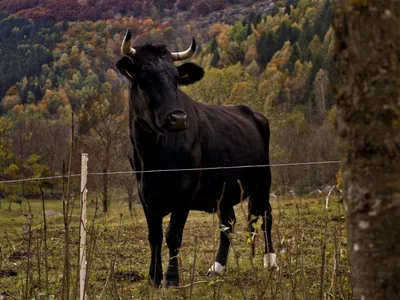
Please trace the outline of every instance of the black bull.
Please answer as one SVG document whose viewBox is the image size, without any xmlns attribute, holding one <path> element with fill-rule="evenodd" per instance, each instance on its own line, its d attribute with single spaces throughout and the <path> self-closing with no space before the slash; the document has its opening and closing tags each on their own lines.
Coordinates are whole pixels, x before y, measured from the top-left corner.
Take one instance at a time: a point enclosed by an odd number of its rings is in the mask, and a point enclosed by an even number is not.
<svg viewBox="0 0 400 300">
<path fill-rule="evenodd" d="M 150 282 L 158 286 L 163 278 L 161 252 L 163 236 L 162 218 L 171 213 L 166 239 L 170 254 L 170 259 L 164 282 L 164 286 L 179 285 L 178 264 L 177 255 L 182 242 L 184 226 L 190 210 L 196 210 L 210 212 L 219 212 L 220 223 L 229 229 L 220 232 L 220 243 L 216 259 L 209 272 L 221 275 L 225 270 L 230 242 L 229 235 L 235 222 L 233 206 L 241 202 L 241 190 L 239 181 L 243 189 L 243 199 L 249 198 L 249 216 L 260 216 L 263 221 L 262 228 L 265 244 L 264 267 L 277 268 L 271 237 L 272 220 L 269 196 L 271 181 L 270 167 L 186 171 L 143 173 L 139 172 L 144 170 L 181 169 L 242 166 L 247 165 L 269 165 L 269 142 L 270 136 L 268 120 L 262 115 L 243 105 L 233 106 L 208 105 L 194 101 L 179 89 L 178 85 L 193 83 L 201 79 L 205 73 L 201 67 L 192 63 L 185 63 L 177 67 L 172 62 L 185 59 L 193 55 L 196 48 L 194 38 L 190 48 L 183 52 L 171 53 L 162 45 L 148 45 L 131 48 L 130 43 L 131 35 L 129 29 L 121 46 L 124 57 L 117 62 L 118 69 L 130 82 L 130 90 L 129 121 L 132 150 L 130 162 L 137 175 L 139 193 L 148 225 L 148 237 L 151 247 Z M 257 219 L 249 217 L 249 230 L 253 232 L 253 224 Z"/>
</svg>

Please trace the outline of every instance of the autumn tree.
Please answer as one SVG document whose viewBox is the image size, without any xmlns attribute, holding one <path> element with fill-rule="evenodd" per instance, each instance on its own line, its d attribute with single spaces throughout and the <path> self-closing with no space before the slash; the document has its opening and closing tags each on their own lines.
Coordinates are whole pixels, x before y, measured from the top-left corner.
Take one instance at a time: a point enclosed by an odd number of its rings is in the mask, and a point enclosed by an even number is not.
<svg viewBox="0 0 400 300">
<path fill-rule="evenodd" d="M 188 92 L 190 96 L 199 101 L 212 104 L 226 104 L 230 96 L 237 98 L 237 97 L 231 94 L 238 88 L 237 83 L 243 83 L 250 80 L 249 75 L 245 73 L 240 63 L 228 67 L 223 69 L 213 68 L 206 69 L 204 78 L 195 85 L 190 85 L 186 87 L 182 87 L 183 90 Z M 242 103 L 247 102 L 243 98 Z"/>
<path fill-rule="evenodd" d="M 30 143 L 32 136 L 32 125 L 30 116 L 26 113 L 22 111 L 18 110 L 14 110 L 13 113 L 14 120 L 12 128 L 11 127 L 13 138 L 13 151 L 16 156 L 17 165 L 22 176 L 26 175 L 26 159 L 28 158 L 30 150 Z M 22 196 L 24 196 L 25 191 L 25 187 L 24 182 L 21 182 Z"/>
<path fill-rule="evenodd" d="M 400 12 L 397 1 L 372 0 L 368 1 L 352 1 L 336 0 L 334 11 L 334 26 L 336 42 L 337 81 L 336 88 L 336 102 L 338 111 L 337 126 L 340 139 L 342 167 L 344 187 L 344 200 L 347 213 L 348 242 L 351 262 L 353 290 L 353 299 L 398 299 L 400 295 L 400 242 L 400 101 L 400 50 L 399 27 Z"/>
<path fill-rule="evenodd" d="M 70 121 L 66 110 L 58 119 L 51 119 L 41 118 L 35 120 L 34 130 L 32 132 L 31 146 L 32 152 L 40 155 L 40 164 L 48 166 L 49 176 L 53 176 L 61 174 L 63 164 L 63 160 L 67 159 L 67 155 L 69 150 L 70 132 Z M 51 194 L 53 194 L 55 185 L 51 185 Z M 54 184 L 59 182 L 59 180 L 54 180 Z M 36 171 L 32 174 L 37 174 L 40 173 Z M 36 169 L 39 167 L 35 166 Z"/>
<path fill-rule="evenodd" d="M 10 163 L 13 156 L 12 147 L 12 135 L 10 131 L 12 124 L 11 119 L 7 117 L 0 117 L 0 175 L 0 180 L 5 180 L 6 178 L 6 172 L 5 172 Z M 4 189 L 4 184 L 3 187 Z"/>
<path fill-rule="evenodd" d="M 18 91 L 16 86 L 13 86 L 9 88 L 5 96 L 2 100 L 2 104 L 3 104 L 5 110 L 9 110 L 13 108 L 21 102 L 21 100 L 18 94 Z"/>
<path fill-rule="evenodd" d="M 327 98 L 329 86 L 329 80 L 328 76 L 324 70 L 320 69 L 316 75 L 315 78 L 314 83 L 315 97 L 318 110 L 320 113 L 324 113 L 326 111 L 327 105 Z"/>
<path fill-rule="evenodd" d="M 127 107 L 123 100 L 125 97 L 120 93 L 111 90 L 107 95 L 96 95 L 93 103 L 84 110 L 81 111 L 82 117 L 87 121 L 90 128 L 87 135 L 81 141 L 83 149 L 88 152 L 92 160 L 98 162 L 94 165 L 95 171 L 105 173 L 102 177 L 102 198 L 103 212 L 109 211 L 110 198 L 109 191 L 110 179 L 107 173 L 118 168 L 128 168 L 127 149 L 127 145 L 129 140 L 127 130 Z"/>
</svg>

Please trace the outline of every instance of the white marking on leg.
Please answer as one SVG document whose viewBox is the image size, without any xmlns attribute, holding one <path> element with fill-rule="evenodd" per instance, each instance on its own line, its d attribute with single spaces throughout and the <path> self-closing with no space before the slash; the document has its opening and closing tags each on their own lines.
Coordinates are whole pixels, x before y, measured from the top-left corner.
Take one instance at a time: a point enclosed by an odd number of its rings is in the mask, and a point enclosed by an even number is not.
<svg viewBox="0 0 400 300">
<path fill-rule="evenodd" d="M 279 268 L 276 262 L 276 254 L 274 253 L 268 253 L 264 255 L 264 268 L 266 269 L 270 269 L 279 270 Z"/>
<path fill-rule="evenodd" d="M 221 265 L 219 262 L 214 262 L 214 263 L 208 271 L 207 274 L 209 275 L 214 274 L 220 276 L 222 276 L 224 274 L 226 267 Z"/>
</svg>

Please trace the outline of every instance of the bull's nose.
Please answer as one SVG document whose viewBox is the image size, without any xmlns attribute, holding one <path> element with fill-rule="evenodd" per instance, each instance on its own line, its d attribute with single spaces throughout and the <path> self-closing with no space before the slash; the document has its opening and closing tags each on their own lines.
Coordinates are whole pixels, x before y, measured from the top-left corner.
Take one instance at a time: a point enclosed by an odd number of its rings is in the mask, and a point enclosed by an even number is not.
<svg viewBox="0 0 400 300">
<path fill-rule="evenodd" d="M 170 123 L 169 129 L 173 131 L 178 131 L 183 130 L 188 128 L 187 121 L 187 114 L 181 111 L 173 111 L 169 116 L 169 123 Z"/>
</svg>

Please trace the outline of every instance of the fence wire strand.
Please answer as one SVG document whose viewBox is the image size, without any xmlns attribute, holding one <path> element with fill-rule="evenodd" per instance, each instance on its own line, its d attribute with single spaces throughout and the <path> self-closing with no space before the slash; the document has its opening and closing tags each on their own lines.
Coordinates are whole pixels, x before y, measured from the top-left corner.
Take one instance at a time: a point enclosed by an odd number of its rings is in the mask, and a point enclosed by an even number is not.
<svg viewBox="0 0 400 300">
<path fill-rule="evenodd" d="M 256 165 L 229 166 L 213 167 L 186 168 L 170 169 L 156 169 L 152 170 L 132 171 L 126 171 L 104 172 L 92 172 L 87 174 L 88 176 L 107 175 L 118 175 L 131 174 L 156 173 L 179 172 L 199 171 L 218 170 L 243 169 L 250 168 L 254 168 L 277 167 L 296 166 L 313 165 L 336 164 L 342 163 L 339 161 L 317 161 L 315 162 L 309 162 L 287 163 L 276 164 Z M 44 177 L 34 178 L 30 178 L 0 181 L 0 184 L 9 183 L 15 183 L 33 181 L 68 178 L 68 175 L 59 175 L 57 176 Z M 71 174 L 70 177 L 80 177 L 82 174 Z"/>
</svg>

